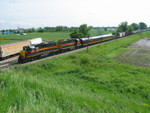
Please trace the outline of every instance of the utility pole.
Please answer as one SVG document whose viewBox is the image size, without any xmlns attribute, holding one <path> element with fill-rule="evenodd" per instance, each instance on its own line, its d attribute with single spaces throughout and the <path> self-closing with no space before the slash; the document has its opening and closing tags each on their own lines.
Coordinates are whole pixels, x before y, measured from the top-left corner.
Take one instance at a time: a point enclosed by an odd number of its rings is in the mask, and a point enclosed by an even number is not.
<svg viewBox="0 0 150 113">
<path fill-rule="evenodd" d="M 88 37 L 88 42 L 87 49 L 87 53 L 88 53 L 89 41 L 89 34 Z"/>
</svg>

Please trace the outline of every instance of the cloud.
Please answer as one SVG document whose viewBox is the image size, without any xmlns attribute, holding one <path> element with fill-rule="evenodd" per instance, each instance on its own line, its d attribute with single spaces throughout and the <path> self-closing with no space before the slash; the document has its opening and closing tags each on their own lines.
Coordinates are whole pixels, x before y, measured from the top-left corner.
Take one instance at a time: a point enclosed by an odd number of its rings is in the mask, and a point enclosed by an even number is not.
<svg viewBox="0 0 150 113">
<path fill-rule="evenodd" d="M 1 24 L 5 23 L 5 20 L 1 19 L 0 22 Z"/>
<path fill-rule="evenodd" d="M 148 14 L 150 9 L 148 0 L 139 1 L 135 0 L 112 0 L 114 1 L 106 0 L 0 0 L 0 12 L 1 10 L 0 17 L 0 24 L 4 26 L 10 27 L 14 26 L 14 27 L 18 26 L 25 27 L 50 26 L 64 25 L 69 26 L 78 26 L 81 24 L 85 23 L 89 25 L 98 26 L 117 26 L 120 22 L 124 21 L 128 21 L 129 23 L 142 21 L 150 24 L 149 20 L 150 16 Z"/>
</svg>

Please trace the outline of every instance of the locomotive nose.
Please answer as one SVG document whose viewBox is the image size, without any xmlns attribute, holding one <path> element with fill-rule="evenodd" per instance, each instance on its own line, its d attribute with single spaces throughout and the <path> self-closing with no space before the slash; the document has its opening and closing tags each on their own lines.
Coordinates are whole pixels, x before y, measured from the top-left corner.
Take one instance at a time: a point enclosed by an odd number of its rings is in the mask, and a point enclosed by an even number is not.
<svg viewBox="0 0 150 113">
<path fill-rule="evenodd" d="M 25 57 L 26 55 L 26 51 L 21 51 L 20 54 L 21 57 Z"/>
<path fill-rule="evenodd" d="M 27 52 L 23 50 L 22 52 L 21 50 L 18 60 L 18 62 L 21 63 L 25 62 L 26 53 Z"/>
</svg>

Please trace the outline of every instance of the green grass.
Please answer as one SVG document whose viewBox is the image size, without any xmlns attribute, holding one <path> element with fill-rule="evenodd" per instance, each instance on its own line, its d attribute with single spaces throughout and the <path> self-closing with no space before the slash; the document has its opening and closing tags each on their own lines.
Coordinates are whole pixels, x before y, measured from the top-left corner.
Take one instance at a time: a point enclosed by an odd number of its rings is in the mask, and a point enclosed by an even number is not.
<svg viewBox="0 0 150 113">
<path fill-rule="evenodd" d="M 94 47 L 89 48 L 88 54 L 86 50 L 85 50 L 71 54 L 66 56 L 62 56 L 48 60 L 44 60 L 34 63 L 21 65 L 1 70 L 0 71 L 0 113 L 8 113 L 12 112 L 17 113 L 148 113 L 150 109 L 150 69 L 131 65 L 119 62 L 115 60 L 116 57 L 124 51 L 125 51 L 127 46 L 135 42 L 139 39 L 143 37 L 150 37 L 150 32 L 146 32 L 136 35 L 134 35 L 101 45 Z"/>
<path fill-rule="evenodd" d="M 3 44 L 15 42 L 23 40 L 29 40 L 27 39 L 37 38 L 41 37 L 43 40 L 50 41 L 54 41 L 62 39 L 66 39 L 69 38 L 69 33 L 63 32 L 55 32 L 53 33 L 30 33 L 26 35 L 18 35 L 14 34 L 6 35 L 0 35 L 0 44 Z"/>
<path fill-rule="evenodd" d="M 0 45 L 3 44 L 12 43 L 17 42 L 23 40 L 27 40 L 29 39 L 41 37 L 44 41 L 55 41 L 63 39 L 67 39 L 70 38 L 70 32 L 54 32 L 50 33 L 29 33 L 26 35 L 20 35 L 12 34 L 0 35 Z M 96 36 L 101 34 L 99 33 L 107 34 L 111 32 L 112 31 L 97 30 L 92 29 L 90 32 L 91 36 Z"/>
<path fill-rule="evenodd" d="M 108 34 L 112 33 L 112 30 L 106 30 L 108 31 L 102 30 L 98 30 L 100 29 L 96 30 L 98 29 L 91 29 L 90 34 L 90 36 L 96 36 L 101 35 Z"/>
</svg>

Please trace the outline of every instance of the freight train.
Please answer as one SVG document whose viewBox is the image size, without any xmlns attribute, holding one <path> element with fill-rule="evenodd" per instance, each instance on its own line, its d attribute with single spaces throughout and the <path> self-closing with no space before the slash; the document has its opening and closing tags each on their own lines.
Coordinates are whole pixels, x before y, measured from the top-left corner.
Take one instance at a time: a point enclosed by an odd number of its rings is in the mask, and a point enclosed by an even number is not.
<svg viewBox="0 0 150 113">
<path fill-rule="evenodd" d="M 67 51 L 76 49 L 84 47 L 95 44 L 109 40 L 111 40 L 115 37 L 111 34 L 107 34 L 109 35 L 95 36 L 96 37 L 83 38 L 79 39 L 79 38 L 66 39 L 66 40 L 53 41 L 46 43 L 37 44 L 28 46 L 24 46 L 22 52 L 21 50 L 20 55 L 18 59 L 18 62 L 22 63 L 24 62 L 28 62 L 34 60 L 35 60 L 42 57 L 44 55 L 53 55 L 59 53 L 61 53 Z"/>
<path fill-rule="evenodd" d="M 42 43 L 42 38 L 34 38 L 36 39 L 32 39 L 28 40 L 15 43 L 6 44 L 2 45 L 0 45 L 0 59 L 4 59 L 16 54 L 18 54 L 21 50 L 22 52 L 22 48 L 25 46 L 33 45 L 34 44 L 35 45 L 41 43 Z"/>
<path fill-rule="evenodd" d="M 42 56 L 49 55 L 53 55 L 67 51 L 76 49 L 88 46 L 99 43 L 106 41 L 111 40 L 118 38 L 125 37 L 123 36 L 130 35 L 123 32 L 122 32 L 118 34 L 120 35 L 118 36 L 114 36 L 111 34 L 98 36 L 86 38 L 75 38 L 63 40 L 56 41 L 52 41 L 47 43 L 33 44 L 35 45 L 24 46 L 22 52 L 21 50 L 20 55 L 18 59 L 18 62 L 21 63 L 27 62 L 41 58 Z M 132 32 L 132 34 L 141 33 L 139 32 L 147 31 L 145 30 L 141 30 L 139 31 L 140 30 Z"/>
</svg>

